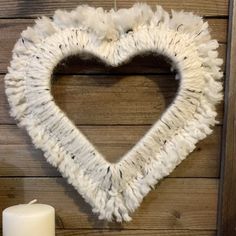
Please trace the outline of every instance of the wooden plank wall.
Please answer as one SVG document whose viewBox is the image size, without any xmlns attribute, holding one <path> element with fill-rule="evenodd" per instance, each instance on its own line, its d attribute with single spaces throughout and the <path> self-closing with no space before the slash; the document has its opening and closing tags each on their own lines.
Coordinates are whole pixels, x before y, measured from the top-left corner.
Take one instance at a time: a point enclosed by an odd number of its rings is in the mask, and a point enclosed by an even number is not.
<svg viewBox="0 0 236 236">
<path fill-rule="evenodd" d="M 15 42 L 23 29 L 32 24 L 35 18 L 41 15 L 52 15 L 53 11 L 59 8 L 71 9 L 80 3 L 87 3 L 96 6 L 102 6 L 108 9 L 114 6 L 114 2 L 107 0 L 103 1 L 95 0 L 82 1 L 74 0 L 61 1 L 51 0 L 42 0 L 32 1 L 14 0 L 8 1 L 0 0 L 0 206 L 1 210 L 11 205 L 30 201 L 35 198 L 40 202 L 53 205 L 56 209 L 57 236 L 94 235 L 155 235 L 170 236 L 174 235 L 211 236 L 216 235 L 219 172 L 220 166 L 220 145 L 223 111 L 223 105 L 218 106 L 220 124 L 215 127 L 213 134 L 203 141 L 199 143 L 195 151 L 167 178 L 160 183 L 144 200 L 142 205 L 133 216 L 133 222 L 121 224 L 101 222 L 91 213 L 91 209 L 76 192 L 72 187 L 68 185 L 61 175 L 44 160 L 42 152 L 34 148 L 25 132 L 17 127 L 15 122 L 8 114 L 8 106 L 4 92 L 3 78 L 11 57 L 11 51 Z M 149 129 L 151 124 L 157 119 L 174 98 L 178 87 L 178 83 L 170 72 L 169 67 L 162 59 L 149 55 L 135 57 L 128 65 L 113 69 L 105 66 L 96 60 L 84 61 L 77 57 L 62 62 L 55 70 L 54 76 L 53 93 L 58 104 L 110 161 L 114 161 L 123 154 Z M 169 0 L 159 0 L 158 3 L 168 10 L 172 9 L 193 11 L 203 16 L 209 21 L 213 37 L 220 41 L 220 47 L 219 52 L 221 57 L 225 59 L 227 33 L 228 11 L 228 0 L 187 0 L 183 1 Z M 131 6 L 135 1 L 130 0 L 117 0 L 118 8 Z M 155 7 L 156 1 L 150 0 L 146 1 Z"/>
<path fill-rule="evenodd" d="M 230 0 L 229 3 L 228 41 L 227 52 L 227 62 L 225 80 L 225 89 L 224 110 L 225 112 L 223 124 L 222 139 L 221 162 L 220 183 L 220 187 L 218 219 L 218 232 L 217 236 L 221 236 L 222 235 L 227 236 L 236 235 L 236 206 L 235 202 L 236 196 L 236 189 L 234 186 L 236 179 L 236 150 L 235 146 L 236 142 L 236 103 L 235 105 L 236 97 L 236 66 L 235 68 L 236 60 L 236 0 Z"/>
</svg>

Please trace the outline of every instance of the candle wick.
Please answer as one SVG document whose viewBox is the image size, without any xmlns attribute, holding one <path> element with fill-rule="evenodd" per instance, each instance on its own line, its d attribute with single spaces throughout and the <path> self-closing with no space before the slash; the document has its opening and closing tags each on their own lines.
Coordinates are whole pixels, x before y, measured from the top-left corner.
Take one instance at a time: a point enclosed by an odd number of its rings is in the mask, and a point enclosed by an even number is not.
<svg viewBox="0 0 236 236">
<path fill-rule="evenodd" d="M 29 205 L 33 204 L 37 202 L 37 199 L 35 199 L 31 201 L 27 204 Z"/>
</svg>

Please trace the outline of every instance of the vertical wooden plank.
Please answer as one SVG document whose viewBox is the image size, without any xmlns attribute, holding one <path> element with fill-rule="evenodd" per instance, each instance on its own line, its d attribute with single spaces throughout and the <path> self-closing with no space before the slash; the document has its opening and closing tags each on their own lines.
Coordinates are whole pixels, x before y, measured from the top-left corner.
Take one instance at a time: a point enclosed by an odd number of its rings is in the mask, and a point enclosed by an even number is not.
<svg viewBox="0 0 236 236">
<path fill-rule="evenodd" d="M 225 96 L 225 114 L 224 123 L 222 144 L 221 183 L 220 193 L 219 220 L 218 227 L 219 225 L 218 234 L 220 236 L 231 236 L 236 235 L 236 189 L 235 185 L 236 181 L 236 65 L 235 67 L 236 61 L 236 0 L 230 0 L 230 15 L 228 37 L 227 66 L 226 73 Z"/>
</svg>

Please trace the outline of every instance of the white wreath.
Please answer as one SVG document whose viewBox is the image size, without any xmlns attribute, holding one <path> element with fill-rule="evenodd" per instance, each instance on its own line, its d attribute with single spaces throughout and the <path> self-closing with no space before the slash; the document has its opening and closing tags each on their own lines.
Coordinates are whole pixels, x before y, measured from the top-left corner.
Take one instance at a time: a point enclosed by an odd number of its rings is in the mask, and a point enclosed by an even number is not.
<svg viewBox="0 0 236 236">
<path fill-rule="evenodd" d="M 171 173 L 176 166 L 195 148 L 195 144 L 212 132 L 211 128 L 216 122 L 215 104 L 222 100 L 222 73 L 220 69 L 222 62 L 217 53 L 218 43 L 210 37 L 208 25 L 202 18 L 191 13 L 172 11 L 171 16 L 158 5 L 154 12 L 147 4 L 137 4 L 129 9 L 125 9 L 105 11 L 101 8 L 96 9 L 88 6 L 80 6 L 70 12 L 58 10 L 54 15 L 52 20 L 46 17 L 37 20 L 34 26 L 24 31 L 14 48 L 12 61 L 5 78 L 6 92 L 11 109 L 11 113 L 28 132 L 35 146 L 43 150 L 47 160 L 60 171 L 92 207 L 94 212 L 99 214 L 99 219 L 122 221 L 127 221 L 131 219 L 129 215 L 139 206 L 143 198 L 158 181 Z M 77 54 L 88 52 L 114 67 L 124 63 L 136 55 L 146 52 L 153 52 L 163 55 L 171 60 L 174 68 L 178 70 L 181 81 L 177 96 L 171 105 L 138 143 L 116 163 L 109 163 L 68 118 L 55 103 L 51 91 L 51 76 L 54 68 L 62 59 Z"/>
</svg>

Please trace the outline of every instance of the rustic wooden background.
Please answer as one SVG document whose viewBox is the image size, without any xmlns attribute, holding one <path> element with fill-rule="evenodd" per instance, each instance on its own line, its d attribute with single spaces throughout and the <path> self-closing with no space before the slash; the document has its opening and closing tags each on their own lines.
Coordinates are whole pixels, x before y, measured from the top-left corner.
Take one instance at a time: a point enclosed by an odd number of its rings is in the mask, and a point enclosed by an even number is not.
<svg viewBox="0 0 236 236">
<path fill-rule="evenodd" d="M 220 167 L 220 151 L 223 110 L 223 104 L 218 106 L 220 124 L 215 127 L 213 134 L 203 141 L 199 143 L 196 149 L 169 177 L 164 180 L 145 198 L 143 203 L 133 216 L 133 222 L 122 224 L 100 222 L 91 212 L 90 206 L 86 204 L 73 188 L 67 184 L 60 174 L 45 161 L 41 151 L 35 149 L 25 131 L 18 128 L 15 122 L 8 114 L 9 107 L 4 93 L 4 84 L 3 79 L 11 58 L 11 51 L 22 30 L 33 23 L 35 18 L 41 15 L 51 16 L 57 8 L 73 9 L 78 3 L 87 3 L 93 6 L 101 6 L 108 9 L 114 6 L 114 2 L 107 0 L 102 1 L 96 0 L 83 1 L 73 0 L 62 1 L 46 0 L 25 1 L 21 0 L 0 0 L 0 139 L 0 206 L 1 210 L 11 205 L 30 201 L 35 198 L 40 202 L 52 205 L 56 208 L 57 236 L 94 235 L 142 235 L 169 236 L 176 235 L 211 236 L 216 235 L 219 173 Z M 96 60 L 84 61 L 77 57 L 62 62 L 55 70 L 53 78 L 53 94 L 58 104 L 110 161 L 115 161 L 131 147 L 150 127 L 174 98 L 178 87 L 178 83 L 170 72 L 169 67 L 162 58 L 149 55 L 135 57 L 128 65 L 113 69 L 105 66 Z M 200 14 L 208 21 L 212 31 L 212 36 L 220 42 L 219 55 L 225 59 L 226 49 L 228 14 L 228 0 L 161 0 L 157 1 L 149 0 L 148 3 L 155 7 L 156 1 L 168 11 L 172 8 L 178 10 L 182 9 Z M 136 1 L 128 0 L 117 0 L 117 8 L 130 6 Z"/>
</svg>

